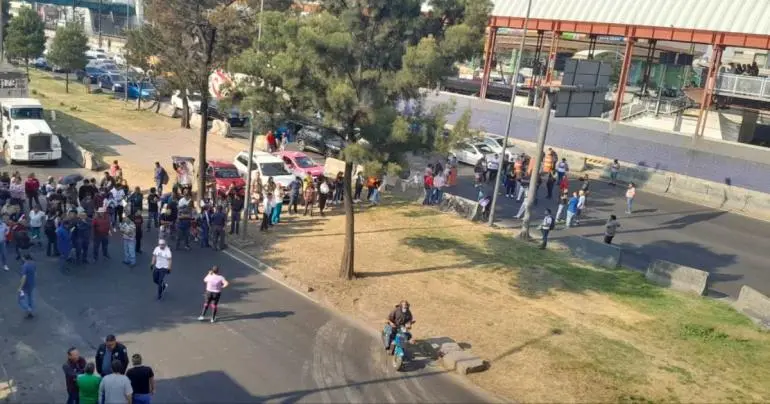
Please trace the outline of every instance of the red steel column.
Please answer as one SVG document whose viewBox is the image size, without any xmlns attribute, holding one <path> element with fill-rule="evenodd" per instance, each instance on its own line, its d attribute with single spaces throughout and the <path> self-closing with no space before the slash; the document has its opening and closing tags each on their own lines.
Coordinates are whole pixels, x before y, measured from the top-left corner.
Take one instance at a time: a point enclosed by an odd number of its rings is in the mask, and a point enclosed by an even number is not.
<svg viewBox="0 0 770 404">
<path fill-rule="evenodd" d="M 706 122 L 708 115 L 708 108 L 710 107 L 716 82 L 716 78 L 718 73 L 724 48 L 720 45 L 712 45 L 713 49 L 708 71 L 707 78 L 701 100 L 701 104 L 694 134 L 696 136 L 702 136 L 705 130 Z"/>
<path fill-rule="evenodd" d="M 484 53 L 484 63 L 479 97 L 482 99 L 486 99 L 487 88 L 489 84 L 489 79 L 492 67 L 492 62 L 494 58 L 494 50 L 496 41 L 497 27 L 489 27 L 489 32 L 487 36 Z"/>
<path fill-rule="evenodd" d="M 626 38 L 626 45 L 619 79 L 616 100 L 613 111 L 612 121 L 618 122 L 621 118 L 621 110 L 623 103 L 623 99 L 626 87 L 630 65 L 633 54 L 633 50 L 635 39 L 633 38 Z"/>
<path fill-rule="evenodd" d="M 550 84 L 554 70 L 554 67 L 556 56 L 558 49 L 559 40 L 560 32 L 552 31 L 552 38 L 550 46 L 548 61 L 547 69 L 545 79 L 545 84 Z"/>
</svg>

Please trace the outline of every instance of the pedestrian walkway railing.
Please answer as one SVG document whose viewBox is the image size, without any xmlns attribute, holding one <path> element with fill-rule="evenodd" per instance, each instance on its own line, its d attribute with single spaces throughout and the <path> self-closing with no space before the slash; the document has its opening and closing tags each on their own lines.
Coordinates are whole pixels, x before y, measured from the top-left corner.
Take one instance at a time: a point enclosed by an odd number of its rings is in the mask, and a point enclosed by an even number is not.
<svg viewBox="0 0 770 404">
<path fill-rule="evenodd" d="M 715 91 L 720 95 L 731 96 L 741 98 L 748 98 L 763 101 L 770 101 L 770 78 L 766 77 L 740 75 L 729 73 L 720 73 L 717 77 Z"/>
<path fill-rule="evenodd" d="M 632 103 L 624 104 L 621 108 L 621 121 L 627 120 L 647 113 L 656 113 L 667 115 L 672 115 L 684 110 L 693 106 L 693 103 L 686 96 L 672 99 L 662 99 L 659 101 L 655 98 L 635 99 Z M 603 118 L 609 119 L 612 115 L 612 111 L 608 111 L 603 114 Z"/>
</svg>

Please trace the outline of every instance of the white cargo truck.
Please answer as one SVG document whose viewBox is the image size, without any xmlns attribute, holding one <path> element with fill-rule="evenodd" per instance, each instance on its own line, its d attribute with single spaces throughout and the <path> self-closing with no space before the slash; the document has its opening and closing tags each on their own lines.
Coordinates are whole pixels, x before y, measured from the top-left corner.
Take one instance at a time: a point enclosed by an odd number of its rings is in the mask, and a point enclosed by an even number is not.
<svg viewBox="0 0 770 404">
<path fill-rule="evenodd" d="M 28 98 L 0 98 L 0 139 L 4 158 L 7 164 L 11 164 L 15 162 L 50 162 L 56 164 L 62 157 L 62 149 L 58 136 L 54 134 L 44 118 L 44 110 L 39 100 Z"/>
</svg>

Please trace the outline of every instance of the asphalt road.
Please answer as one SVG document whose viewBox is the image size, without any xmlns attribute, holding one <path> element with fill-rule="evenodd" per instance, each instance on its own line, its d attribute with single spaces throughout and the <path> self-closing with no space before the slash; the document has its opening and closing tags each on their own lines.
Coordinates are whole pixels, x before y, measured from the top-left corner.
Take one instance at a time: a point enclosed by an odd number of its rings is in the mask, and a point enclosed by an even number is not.
<svg viewBox="0 0 770 404">
<path fill-rule="evenodd" d="M 661 259 L 710 272 L 710 294 L 717 297 L 729 296 L 736 299 L 742 285 L 748 285 L 770 296 L 770 272 L 766 271 L 770 253 L 765 247 L 770 244 L 770 224 L 742 216 L 638 191 L 632 216 L 625 214 L 625 189 L 621 187 L 616 188 L 599 181 L 591 181 L 586 214 L 589 219 L 581 221 L 581 225 L 570 229 L 559 226 L 550 239 L 557 239 L 563 235 L 582 235 L 599 241 L 603 239 L 604 225 L 610 214 L 615 214 L 622 225 L 613 243 L 624 247 L 624 264 L 639 269 L 645 269 L 653 259 Z M 521 221 L 513 218 L 521 205 L 513 199 L 502 197 L 498 197 L 497 224 L 502 227 L 520 227 Z M 447 191 L 475 200 L 479 190 L 474 188 L 472 168 L 464 165 L 460 171 L 459 185 Z M 545 208 L 550 208 L 555 215 L 558 201 L 545 199 L 546 191 L 541 187 L 535 213 L 538 221 L 543 217 Z M 488 194 L 492 194 L 492 183 L 481 188 Z M 571 189 L 577 189 L 580 183 L 576 180 L 571 180 Z"/>
<path fill-rule="evenodd" d="M 14 264 L 12 272 L 0 273 L 0 295 L 6 300 L 0 307 L 0 324 L 5 331 L 0 346 L 0 383 L 11 379 L 18 391 L 12 402 L 64 402 L 64 382 L 61 370 L 67 348 L 74 345 L 91 361 L 97 346 L 105 335 L 112 333 L 128 347 L 130 353 L 142 353 L 146 363 L 155 369 L 158 386 L 155 402 L 178 403 L 296 402 L 332 403 L 341 402 L 454 402 L 461 403 L 485 401 L 489 398 L 425 359 L 415 362 L 409 371 L 398 373 L 389 368 L 376 335 L 260 274 L 243 262 L 228 255 L 205 250 L 175 251 L 173 272 L 168 279 L 170 286 L 163 301 L 155 301 L 147 252 L 138 257 L 139 265 L 132 269 L 122 264 L 118 239 L 111 244 L 112 260 L 75 268 L 65 276 L 55 269 L 55 261 L 36 251 L 38 265 L 37 318 L 26 321 L 14 303 L 18 264 Z M 212 324 L 195 321 L 202 304 L 203 278 L 210 265 L 218 264 L 232 284 L 223 295 L 218 323 Z M 145 248 L 148 252 L 157 235 L 151 234 L 145 236 Z"/>
</svg>

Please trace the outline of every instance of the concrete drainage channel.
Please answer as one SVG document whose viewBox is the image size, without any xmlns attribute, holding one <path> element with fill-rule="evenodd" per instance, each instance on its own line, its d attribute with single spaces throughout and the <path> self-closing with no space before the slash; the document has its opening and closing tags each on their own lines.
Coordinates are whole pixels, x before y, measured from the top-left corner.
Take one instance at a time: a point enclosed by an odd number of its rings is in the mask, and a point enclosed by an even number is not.
<svg viewBox="0 0 770 404">
<path fill-rule="evenodd" d="M 708 292 L 709 272 L 661 260 L 654 260 L 644 271 L 646 280 L 661 287 L 669 288 L 680 292 L 703 296 Z M 619 247 L 579 236 L 565 236 L 551 241 L 550 245 L 567 252 L 574 257 L 601 267 L 610 269 L 631 270 L 635 269 L 623 266 L 623 258 L 628 252 Z M 737 301 L 727 300 L 737 310 L 753 320 L 759 326 L 770 329 L 770 298 L 745 285 L 741 288 Z M 437 208 L 444 213 L 451 213 L 472 221 L 478 221 L 481 216 L 479 204 L 475 201 L 445 193 L 442 202 Z M 423 199 L 423 188 L 400 180 L 391 188 L 394 193 L 406 198 L 419 202 Z"/>
</svg>

